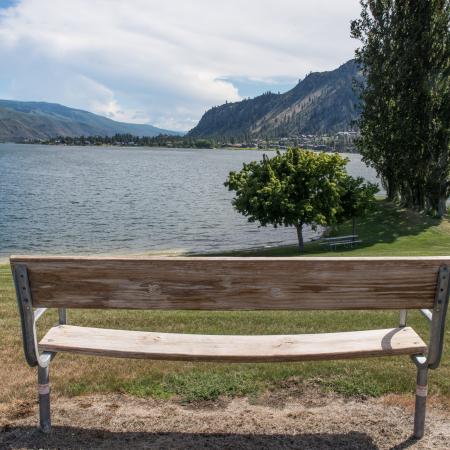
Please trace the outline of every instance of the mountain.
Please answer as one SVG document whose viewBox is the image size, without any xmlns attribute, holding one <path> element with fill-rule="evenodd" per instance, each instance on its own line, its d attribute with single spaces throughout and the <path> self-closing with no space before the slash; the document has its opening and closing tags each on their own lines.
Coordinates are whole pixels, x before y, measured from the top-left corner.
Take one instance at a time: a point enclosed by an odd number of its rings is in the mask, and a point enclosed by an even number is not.
<svg viewBox="0 0 450 450">
<path fill-rule="evenodd" d="M 353 90 L 353 79 L 362 80 L 361 75 L 354 60 L 351 60 L 332 71 L 310 73 L 291 90 L 281 94 L 267 93 L 252 99 L 248 99 L 211 108 L 203 116 L 196 127 L 189 132 L 188 136 L 195 138 L 202 138 L 259 137 L 285 137 L 301 134 L 323 134 L 346 130 L 352 127 L 352 121 L 358 118 L 357 97 Z"/>
<path fill-rule="evenodd" d="M 115 134 L 124 134 L 128 133 L 137 136 L 156 136 L 160 134 L 180 135 L 184 133 L 160 129 L 151 125 L 141 124 L 134 124 L 119 122 L 86 111 L 70 108 L 59 104 L 40 102 L 26 102 L 6 100 L 0 100 L 0 141 L 20 141 L 32 139 L 46 139 L 58 136 L 67 136 L 74 137 L 83 135 L 88 136 L 98 135 L 103 136 L 111 136 Z"/>
</svg>

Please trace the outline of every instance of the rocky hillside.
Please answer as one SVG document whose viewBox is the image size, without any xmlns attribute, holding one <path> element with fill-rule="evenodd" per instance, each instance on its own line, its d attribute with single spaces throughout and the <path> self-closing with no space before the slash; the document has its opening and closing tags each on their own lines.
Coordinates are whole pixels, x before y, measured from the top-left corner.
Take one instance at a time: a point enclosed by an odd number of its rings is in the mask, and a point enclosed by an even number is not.
<svg viewBox="0 0 450 450">
<path fill-rule="evenodd" d="M 196 127 L 189 132 L 189 136 L 198 138 L 217 137 L 225 138 L 232 137 L 283 137 L 300 134 L 317 134 L 330 133 L 349 129 L 354 121 L 358 116 L 357 97 L 353 90 L 353 79 L 362 79 L 354 60 L 350 60 L 334 71 L 311 73 L 302 80 L 291 90 L 282 94 L 267 93 L 252 99 L 247 99 L 239 102 L 229 103 L 212 108 L 205 113 Z"/>
<path fill-rule="evenodd" d="M 119 122 L 85 111 L 71 108 L 57 104 L 41 102 L 24 102 L 5 100 L 0 100 L 0 141 L 21 141 L 33 139 L 46 139 L 58 136 L 65 136 L 74 137 L 83 135 L 88 136 L 98 135 L 103 136 L 112 136 L 117 133 L 124 134 L 128 133 L 137 136 L 156 136 L 160 134 L 171 134 L 176 135 L 180 133 L 157 128 L 151 125 L 141 124 L 132 124 Z"/>
</svg>

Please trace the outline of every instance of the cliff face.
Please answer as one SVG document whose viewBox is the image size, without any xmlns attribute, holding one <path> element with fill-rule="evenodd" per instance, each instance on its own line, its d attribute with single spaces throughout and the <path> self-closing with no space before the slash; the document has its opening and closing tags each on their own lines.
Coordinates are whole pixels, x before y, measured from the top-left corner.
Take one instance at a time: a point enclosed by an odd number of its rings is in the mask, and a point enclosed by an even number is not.
<svg viewBox="0 0 450 450">
<path fill-rule="evenodd" d="M 189 132 L 189 136 L 201 138 L 216 137 L 226 138 L 243 136 L 262 137 L 282 137 L 299 134 L 329 133 L 349 129 L 353 121 L 358 118 L 357 97 L 353 90 L 353 79 L 362 80 L 355 61 L 351 60 L 333 71 L 312 73 L 299 82 L 295 87 L 286 93 L 280 94 L 267 93 L 255 98 L 227 104 L 212 108 L 204 114 L 197 126 Z"/>
</svg>

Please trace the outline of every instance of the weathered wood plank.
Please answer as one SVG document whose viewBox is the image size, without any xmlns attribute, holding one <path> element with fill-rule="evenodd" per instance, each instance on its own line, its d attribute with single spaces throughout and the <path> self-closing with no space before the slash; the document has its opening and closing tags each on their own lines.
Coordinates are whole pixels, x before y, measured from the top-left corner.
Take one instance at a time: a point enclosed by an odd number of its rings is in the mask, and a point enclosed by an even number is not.
<svg viewBox="0 0 450 450">
<path fill-rule="evenodd" d="M 178 334 L 117 330 L 60 325 L 50 329 L 39 345 L 40 350 L 120 357 L 172 360 L 254 362 L 296 361 L 313 360 L 346 359 L 351 358 L 405 354 L 419 354 L 426 351 L 426 345 L 411 327 L 376 330 L 318 334 L 245 336 Z"/>
<path fill-rule="evenodd" d="M 24 264 L 28 267 L 34 307 L 41 307 L 218 310 L 276 310 L 325 309 L 406 309 L 429 308 L 433 306 L 438 269 L 441 264 L 450 264 L 450 257 L 370 258 L 236 258 L 211 257 L 189 258 L 152 257 L 148 258 L 51 257 L 18 257 L 11 257 L 11 264 Z"/>
</svg>

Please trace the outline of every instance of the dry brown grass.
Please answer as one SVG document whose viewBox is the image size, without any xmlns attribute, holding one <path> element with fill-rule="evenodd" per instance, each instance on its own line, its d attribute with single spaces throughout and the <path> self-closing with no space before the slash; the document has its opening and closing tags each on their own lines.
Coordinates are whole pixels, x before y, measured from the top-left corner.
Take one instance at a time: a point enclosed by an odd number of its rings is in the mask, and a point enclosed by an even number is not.
<svg viewBox="0 0 450 450">
<path fill-rule="evenodd" d="M 303 393 L 283 395 L 276 394 L 275 406 L 270 395 L 265 402 L 253 402 L 246 398 L 226 399 L 211 404 L 191 405 L 183 406 L 176 402 L 137 398 L 119 394 L 100 394 L 69 398 L 58 398 L 53 403 L 53 432 L 49 435 L 44 435 L 35 429 L 37 408 L 26 403 L 15 408 L 0 434 L 0 447 L 7 449 L 44 448 L 89 448 L 120 449 L 124 448 L 185 449 L 211 448 L 268 449 L 308 449 L 312 450 L 335 449 L 450 449 L 450 416 L 429 407 L 425 438 L 419 441 L 411 438 L 413 415 L 398 404 L 387 404 L 381 399 L 348 399 L 332 394 L 325 394 L 309 384 Z"/>
</svg>

